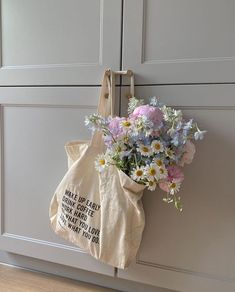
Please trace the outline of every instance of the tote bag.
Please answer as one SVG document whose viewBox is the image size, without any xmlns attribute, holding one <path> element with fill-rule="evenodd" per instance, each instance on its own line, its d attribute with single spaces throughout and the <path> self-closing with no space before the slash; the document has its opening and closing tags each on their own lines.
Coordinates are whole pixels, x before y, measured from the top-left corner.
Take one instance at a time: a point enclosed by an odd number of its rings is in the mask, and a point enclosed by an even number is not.
<svg viewBox="0 0 235 292">
<path fill-rule="evenodd" d="M 105 151 L 104 143 L 100 132 L 95 132 L 91 141 L 77 141 L 69 143 L 65 146 L 68 157 L 69 168 L 61 182 L 58 186 L 52 199 L 50 206 L 50 218 L 52 229 L 60 236 L 83 249 L 98 260 L 118 268 L 125 268 L 134 260 L 140 244 L 145 222 L 144 212 L 141 200 L 145 186 L 139 184 L 135 182 L 124 173 L 114 166 L 110 166 L 106 171 L 99 173 L 95 168 L 94 162 L 97 155 Z M 115 83 L 114 80 L 114 74 L 111 70 L 109 74 L 104 74 L 98 109 L 98 113 L 106 117 L 112 113 Z M 106 97 L 109 91 L 109 98 Z"/>
</svg>

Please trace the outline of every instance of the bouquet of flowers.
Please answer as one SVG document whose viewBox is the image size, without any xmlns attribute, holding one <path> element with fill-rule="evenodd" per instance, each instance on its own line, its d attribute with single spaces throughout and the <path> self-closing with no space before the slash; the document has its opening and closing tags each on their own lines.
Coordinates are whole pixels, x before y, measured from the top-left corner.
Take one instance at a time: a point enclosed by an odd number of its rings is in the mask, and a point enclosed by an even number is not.
<svg viewBox="0 0 235 292">
<path fill-rule="evenodd" d="M 140 184 L 146 185 L 149 190 L 153 191 L 158 187 L 167 193 L 163 200 L 168 203 L 173 203 L 178 210 L 182 212 L 182 206 L 180 198 L 177 194 L 184 179 L 184 175 L 182 171 L 183 166 L 192 162 L 195 152 L 195 146 L 191 140 L 199 140 L 203 139 L 205 132 L 200 130 L 197 124 L 193 119 L 188 120 L 184 120 L 181 110 L 176 110 L 161 103 L 158 98 L 152 97 L 149 104 L 144 104 L 144 100 L 133 97 L 129 100 L 128 109 L 128 117 L 111 117 L 105 118 L 95 114 L 85 118 L 85 124 L 94 131 L 97 130 L 102 132 L 107 149 L 105 153 L 98 156 L 95 162 L 96 169 L 101 172 L 111 165 L 114 165 L 135 181 Z"/>
</svg>

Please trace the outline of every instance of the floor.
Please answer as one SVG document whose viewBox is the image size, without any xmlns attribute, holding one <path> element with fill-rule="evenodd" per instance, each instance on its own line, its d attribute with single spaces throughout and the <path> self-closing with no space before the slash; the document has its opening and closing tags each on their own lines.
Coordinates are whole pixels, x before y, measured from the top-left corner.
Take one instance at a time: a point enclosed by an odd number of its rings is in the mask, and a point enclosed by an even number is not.
<svg viewBox="0 0 235 292">
<path fill-rule="evenodd" d="M 65 292 L 101 292 L 116 291 L 111 289 L 101 287 L 76 281 L 41 273 L 31 271 L 9 266 L 0 264 L 0 291 L 3 292 Z"/>
</svg>

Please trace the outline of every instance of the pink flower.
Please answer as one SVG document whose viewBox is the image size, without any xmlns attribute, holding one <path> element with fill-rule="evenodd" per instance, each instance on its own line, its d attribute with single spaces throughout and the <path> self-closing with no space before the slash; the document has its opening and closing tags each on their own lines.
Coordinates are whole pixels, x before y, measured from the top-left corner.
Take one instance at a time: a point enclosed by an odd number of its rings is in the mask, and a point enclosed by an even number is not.
<svg viewBox="0 0 235 292">
<path fill-rule="evenodd" d="M 184 175 L 180 168 L 176 166 L 175 166 L 171 165 L 173 166 L 169 166 L 167 167 L 168 175 L 168 180 L 171 181 L 182 182 L 184 179 Z"/>
<path fill-rule="evenodd" d="M 168 182 L 163 181 L 165 182 L 160 182 L 159 185 L 160 188 L 164 191 L 168 193 L 170 192 L 168 191 L 170 191 Z"/>
<path fill-rule="evenodd" d="M 108 128 L 115 138 L 116 137 L 117 137 L 123 134 L 123 129 L 120 124 L 122 120 L 123 121 L 126 119 L 123 117 L 115 117 L 113 118 L 112 118 L 108 126 Z"/>
<path fill-rule="evenodd" d="M 164 191 L 168 193 L 169 193 L 170 189 L 169 186 L 169 182 L 172 182 L 174 180 L 175 182 L 179 182 L 181 183 L 184 179 L 184 175 L 180 168 L 176 166 L 167 166 L 168 176 L 166 180 L 164 181 L 159 182 L 159 187 Z"/>
<path fill-rule="evenodd" d="M 194 155 L 196 151 L 195 146 L 192 142 L 188 140 L 185 145 L 184 152 L 185 150 L 185 152 L 182 157 L 180 162 L 179 165 L 183 167 L 185 163 L 188 164 L 190 164 L 192 161 L 194 157 Z"/>
<path fill-rule="evenodd" d="M 138 107 L 133 111 L 133 112 L 131 116 L 135 117 L 144 116 L 154 124 L 154 126 L 159 126 L 161 123 L 163 119 L 163 114 L 161 110 L 159 108 L 148 105 L 142 105 Z"/>
</svg>

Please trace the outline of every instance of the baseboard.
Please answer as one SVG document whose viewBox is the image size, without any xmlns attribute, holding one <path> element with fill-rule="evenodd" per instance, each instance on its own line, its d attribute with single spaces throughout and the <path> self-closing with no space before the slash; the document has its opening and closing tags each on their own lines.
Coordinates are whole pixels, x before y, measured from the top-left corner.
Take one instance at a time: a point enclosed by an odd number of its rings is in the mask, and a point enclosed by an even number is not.
<svg viewBox="0 0 235 292">
<path fill-rule="evenodd" d="M 51 274 L 72 279 L 97 285 L 113 289 L 117 291 L 132 292 L 174 292 L 169 290 L 161 288 L 145 285 L 138 283 L 117 278 L 102 275 L 97 273 L 89 272 L 84 270 L 72 268 L 68 266 L 61 265 L 28 257 L 2 251 L 0 251 L 0 262 L 10 265 L 34 271 Z"/>
</svg>

